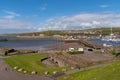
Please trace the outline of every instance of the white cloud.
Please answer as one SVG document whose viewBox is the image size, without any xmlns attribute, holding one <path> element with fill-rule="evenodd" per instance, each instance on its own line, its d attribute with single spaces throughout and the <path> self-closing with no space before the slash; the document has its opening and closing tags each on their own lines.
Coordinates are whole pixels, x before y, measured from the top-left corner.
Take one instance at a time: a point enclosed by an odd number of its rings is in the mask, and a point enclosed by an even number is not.
<svg viewBox="0 0 120 80">
<path fill-rule="evenodd" d="M 63 17 L 48 19 L 46 22 L 46 23 L 38 25 L 39 26 L 39 30 L 57 30 L 57 29 L 61 30 L 65 29 L 63 30 L 67 29 L 65 30 L 72 29 L 76 29 L 74 30 L 80 29 L 78 30 L 83 29 L 93 28 L 102 27 L 109 27 L 111 26 L 116 27 L 120 27 L 120 14 L 114 14 L 116 13 L 112 14 L 94 14 L 90 13 L 92 14 L 80 14 L 69 17 Z"/>
<path fill-rule="evenodd" d="M 40 10 L 46 10 L 48 8 L 44 7 L 40 7 Z"/>
<path fill-rule="evenodd" d="M 92 26 L 92 24 L 88 22 L 84 23 L 81 23 L 80 26 Z"/>
<path fill-rule="evenodd" d="M 4 10 L 2 11 L 8 15 L 4 16 L 4 18 L 8 19 L 12 19 L 21 15 L 17 13 L 12 11 Z"/>
<path fill-rule="evenodd" d="M 6 15 L 8 16 L 4 16 L 4 18 L 8 19 L 12 19 L 16 16 L 10 15 Z"/>
<path fill-rule="evenodd" d="M 12 20 L 0 19 L 0 29 L 8 30 L 12 29 L 20 31 L 19 30 L 35 31 L 38 29 L 34 26 L 36 25 L 28 22 L 27 22 L 16 20 Z M 16 32 L 18 31 L 14 31 L 12 32 Z"/>
<path fill-rule="evenodd" d="M 100 5 L 101 8 L 105 8 L 109 7 L 109 5 Z"/>
<path fill-rule="evenodd" d="M 27 22 L 18 20 L 10 19 L 0 19 L 0 30 L 7 30 L 5 29 L 9 30 L 7 29 L 11 30 L 11 28 L 13 32 L 22 31 L 26 32 L 33 31 L 51 30 L 78 30 L 91 28 L 106 27 L 120 27 L 120 14 L 113 13 L 109 14 L 111 13 L 107 14 L 106 13 L 100 14 L 96 14 L 90 13 L 88 14 L 80 14 L 72 16 L 66 17 L 68 16 L 63 16 L 55 18 L 52 18 L 47 20 L 43 23 L 38 24 L 34 24 L 31 22 Z M 11 18 L 13 17 L 11 16 L 7 16 Z"/>
<path fill-rule="evenodd" d="M 9 15 L 20 16 L 20 14 L 16 13 L 16 12 L 4 10 L 4 12 L 8 14 Z"/>
<path fill-rule="evenodd" d="M 42 4 L 39 9 L 42 11 L 43 11 L 47 9 L 47 4 L 45 3 L 46 4 Z"/>
<path fill-rule="evenodd" d="M 4 10 L 4 13 L 6 13 L 6 17 L 5 15 L 4 18 L 0 19 L 0 33 L 9 33 L 14 32 L 12 33 L 17 32 L 15 33 L 20 32 L 24 32 L 37 31 L 36 25 L 31 22 L 22 21 L 17 19 L 13 19 L 20 16 L 21 16 L 21 15 L 15 12 L 11 11 Z M 31 15 L 33 16 L 29 16 L 28 18 L 32 18 L 37 16 L 35 15 Z"/>
<path fill-rule="evenodd" d="M 97 25 L 99 25 L 101 23 L 97 21 L 93 21 L 92 24 Z"/>
</svg>

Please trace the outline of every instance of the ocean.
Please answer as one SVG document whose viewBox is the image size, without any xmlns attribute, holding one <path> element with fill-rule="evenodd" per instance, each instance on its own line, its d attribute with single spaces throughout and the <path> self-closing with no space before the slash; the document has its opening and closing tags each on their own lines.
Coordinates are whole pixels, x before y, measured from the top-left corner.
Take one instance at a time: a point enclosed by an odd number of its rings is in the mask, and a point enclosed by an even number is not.
<svg viewBox="0 0 120 80">
<path fill-rule="evenodd" d="M 60 43 L 61 43 L 61 42 L 53 40 L 22 40 L 20 41 L 0 41 L 0 48 L 8 48 L 21 49 L 25 49 L 38 50 L 46 50 L 53 49 L 47 46 L 56 45 Z M 10 38 L 12 37 L 2 36 L 1 35 L 0 39 L 6 38 Z"/>
<path fill-rule="evenodd" d="M 105 41 L 98 39 L 93 39 L 89 41 L 91 41 L 91 42 L 103 45 L 103 44 L 112 45 L 112 47 L 115 47 L 120 46 L 120 42 L 115 42 Z"/>
</svg>

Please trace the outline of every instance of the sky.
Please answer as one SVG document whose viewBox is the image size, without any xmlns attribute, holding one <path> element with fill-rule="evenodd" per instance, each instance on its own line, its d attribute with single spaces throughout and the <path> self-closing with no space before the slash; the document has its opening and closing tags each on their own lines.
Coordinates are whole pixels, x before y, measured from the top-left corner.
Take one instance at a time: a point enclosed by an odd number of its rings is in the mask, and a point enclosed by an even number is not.
<svg viewBox="0 0 120 80">
<path fill-rule="evenodd" d="M 7 33 L 14 33 L 33 32 L 37 32 L 47 30 L 78 30 L 94 28 L 107 27 L 120 27 L 120 0 L 0 0 L 0 34 Z"/>
</svg>

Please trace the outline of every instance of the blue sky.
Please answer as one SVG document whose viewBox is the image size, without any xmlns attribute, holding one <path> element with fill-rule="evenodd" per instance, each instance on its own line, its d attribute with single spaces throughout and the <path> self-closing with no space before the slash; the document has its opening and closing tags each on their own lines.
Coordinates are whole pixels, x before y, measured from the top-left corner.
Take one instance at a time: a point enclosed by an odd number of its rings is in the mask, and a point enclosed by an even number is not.
<svg viewBox="0 0 120 80">
<path fill-rule="evenodd" d="M 85 29 L 99 27 L 109 27 L 111 26 L 116 27 L 120 27 L 120 4 L 119 6 L 120 0 L 0 0 L 0 33 L 10 33 L 27 32 L 49 30 L 71 30 L 75 29 L 76 30 L 81 29 Z"/>
</svg>

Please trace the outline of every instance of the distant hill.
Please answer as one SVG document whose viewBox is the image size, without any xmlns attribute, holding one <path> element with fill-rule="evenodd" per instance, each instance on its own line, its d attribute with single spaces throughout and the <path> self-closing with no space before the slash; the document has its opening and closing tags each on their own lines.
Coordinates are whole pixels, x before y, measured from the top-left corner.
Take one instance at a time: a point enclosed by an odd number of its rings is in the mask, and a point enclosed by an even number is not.
<svg viewBox="0 0 120 80">
<path fill-rule="evenodd" d="M 85 34 L 88 35 L 99 35 L 100 34 L 105 35 L 109 35 L 111 32 L 110 28 L 92 28 L 94 29 L 80 30 L 51 30 L 38 32 L 26 33 L 16 34 L 12 34 L 10 35 L 15 35 L 28 36 L 34 36 L 32 35 L 36 36 L 40 36 L 38 35 L 43 34 L 47 36 L 58 35 L 67 35 L 65 34 L 70 35 L 84 35 L 84 32 L 95 32 L 95 34 Z M 120 27 L 116 27 L 118 28 L 114 28 L 112 29 L 113 33 L 120 34 Z"/>
<path fill-rule="evenodd" d="M 87 31 L 102 31 L 100 32 L 104 35 L 109 35 L 111 32 L 111 28 L 93 28 L 95 29 L 90 29 Z M 112 28 L 112 32 L 118 34 L 120 34 L 120 27 L 115 27 L 117 28 Z"/>
</svg>

